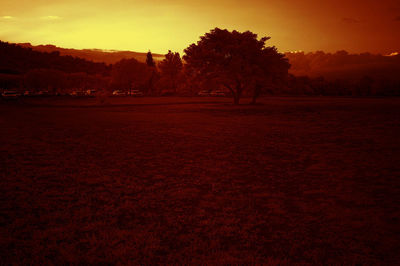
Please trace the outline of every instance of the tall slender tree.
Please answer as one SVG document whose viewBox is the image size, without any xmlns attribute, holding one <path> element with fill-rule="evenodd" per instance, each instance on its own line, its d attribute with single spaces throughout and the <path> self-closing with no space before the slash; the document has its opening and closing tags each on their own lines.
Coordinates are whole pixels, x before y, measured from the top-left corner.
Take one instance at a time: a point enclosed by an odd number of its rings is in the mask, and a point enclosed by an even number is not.
<svg viewBox="0 0 400 266">
<path fill-rule="evenodd" d="M 156 64 L 153 58 L 151 51 L 149 50 L 146 57 L 146 62 L 147 66 L 151 69 L 151 74 L 147 84 L 145 88 L 146 89 L 145 93 L 148 94 L 154 94 L 154 84 L 156 80 L 158 75 L 156 67 Z"/>
<path fill-rule="evenodd" d="M 146 57 L 146 64 L 150 67 L 155 67 L 155 62 L 154 62 L 152 54 L 150 50 L 149 50 Z"/>
</svg>

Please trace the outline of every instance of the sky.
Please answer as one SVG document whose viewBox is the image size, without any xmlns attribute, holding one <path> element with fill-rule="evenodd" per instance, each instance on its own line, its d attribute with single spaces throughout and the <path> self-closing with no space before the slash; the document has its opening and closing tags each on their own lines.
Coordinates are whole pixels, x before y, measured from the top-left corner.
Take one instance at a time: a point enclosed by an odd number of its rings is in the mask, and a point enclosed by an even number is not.
<svg viewBox="0 0 400 266">
<path fill-rule="evenodd" d="M 320 50 L 331 52 L 343 50 L 353 53 L 368 52 L 386 54 L 400 51 L 400 0 L 324 0 L 249 0 L 245 1 L 231 0 L 111 0 L 0 0 L 0 40 L 19 43 L 28 42 L 34 45 L 51 44 L 65 48 L 90 49 L 127 50 L 143 52 L 165 53 L 169 50 L 181 52 L 192 43 L 198 42 L 200 36 L 216 27 L 224 29 L 243 31 L 249 30 L 261 36 L 271 36 L 266 45 L 275 45 L 280 52 L 297 51 L 310 52 Z"/>
</svg>

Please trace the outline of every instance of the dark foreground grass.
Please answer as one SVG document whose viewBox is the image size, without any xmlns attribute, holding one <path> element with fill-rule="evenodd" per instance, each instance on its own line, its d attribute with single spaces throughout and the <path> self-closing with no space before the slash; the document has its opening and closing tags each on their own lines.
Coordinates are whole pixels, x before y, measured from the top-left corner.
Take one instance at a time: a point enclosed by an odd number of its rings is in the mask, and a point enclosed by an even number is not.
<svg viewBox="0 0 400 266">
<path fill-rule="evenodd" d="M 34 264 L 39 263 L 96 263 L 147 264 L 161 263 L 198 264 L 257 264 L 399 264 L 400 144 L 400 99 L 304 98 L 265 98 L 262 105 L 233 107 L 224 99 L 144 99 L 114 100 L 106 106 L 96 106 L 95 100 L 54 100 L 49 102 L 7 103 L 0 105 L 0 263 Z M 122 101 L 126 106 L 115 106 Z"/>
</svg>

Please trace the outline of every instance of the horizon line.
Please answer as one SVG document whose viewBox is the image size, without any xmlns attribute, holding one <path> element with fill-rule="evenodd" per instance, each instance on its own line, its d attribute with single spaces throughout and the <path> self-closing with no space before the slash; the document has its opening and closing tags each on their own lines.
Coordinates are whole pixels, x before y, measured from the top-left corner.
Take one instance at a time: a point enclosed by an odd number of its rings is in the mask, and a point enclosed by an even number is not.
<svg viewBox="0 0 400 266">
<path fill-rule="evenodd" d="M 16 42 L 4 41 L 0 39 L 0 41 L 18 45 L 28 44 L 33 47 L 42 46 L 53 46 L 56 48 L 64 49 L 81 50 L 99 51 L 107 53 L 125 52 L 129 52 L 143 54 L 147 54 L 151 50 L 152 55 L 161 56 L 165 56 L 166 53 L 154 52 L 150 49 L 146 52 L 125 49 L 117 50 L 119 49 L 97 48 L 86 48 L 66 47 L 60 46 L 53 44 L 49 43 L 45 44 L 34 44 L 28 41 L 26 42 Z M 358 55 L 368 53 L 373 55 L 392 56 L 400 55 L 400 49 L 396 51 L 393 51 L 389 53 L 385 54 L 378 52 L 372 52 L 368 51 L 360 52 L 350 52 L 344 49 L 334 50 L 336 51 L 330 51 L 320 50 L 316 50 L 310 51 L 299 50 L 289 51 L 280 52 L 284 54 L 291 53 L 302 53 L 306 54 L 310 53 L 323 52 L 326 54 L 333 54 L 341 51 L 345 51 L 350 55 Z M 184 51 L 182 50 L 182 56 Z M 170 48 L 169 50 L 173 51 Z"/>
</svg>

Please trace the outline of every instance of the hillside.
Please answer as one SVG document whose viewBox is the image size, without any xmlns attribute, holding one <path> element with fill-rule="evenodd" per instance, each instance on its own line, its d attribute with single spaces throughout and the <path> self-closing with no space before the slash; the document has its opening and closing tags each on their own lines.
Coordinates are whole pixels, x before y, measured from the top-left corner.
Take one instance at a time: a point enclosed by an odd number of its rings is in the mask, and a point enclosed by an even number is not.
<svg viewBox="0 0 400 266">
<path fill-rule="evenodd" d="M 50 69 L 68 73 L 76 73 L 80 72 L 90 74 L 94 74 L 107 75 L 111 68 L 102 62 L 93 62 L 79 57 L 68 55 L 63 55 L 58 51 L 37 51 L 31 48 L 25 47 L 18 45 L 0 41 L 0 73 L 7 74 L 24 74 L 31 70 L 38 69 Z"/>
<path fill-rule="evenodd" d="M 321 51 L 306 53 L 302 52 L 294 53 L 286 53 L 286 57 L 288 58 L 291 65 L 289 72 L 295 76 L 322 77 L 329 80 L 344 79 L 348 80 L 353 79 L 359 79 L 366 76 L 377 79 L 395 80 L 399 80 L 400 66 L 400 55 L 397 53 L 387 56 L 376 54 L 365 53 L 359 54 L 350 54 L 345 51 L 339 51 L 335 53 L 326 53 Z"/>
<path fill-rule="evenodd" d="M 56 51 L 60 53 L 60 55 L 71 55 L 69 56 L 77 57 L 96 62 L 103 62 L 107 64 L 113 64 L 119 61 L 124 58 L 126 59 L 133 58 L 141 62 L 145 62 L 147 53 L 143 53 L 130 51 L 117 51 L 111 50 L 89 49 L 83 49 L 81 50 L 77 49 L 73 49 L 63 48 L 52 45 L 42 45 L 34 46 L 29 43 L 19 43 L 20 46 L 33 49 L 33 50 L 43 52 L 52 52 Z M 164 55 L 158 54 L 152 54 L 155 61 L 161 61 L 164 57 Z"/>
</svg>

